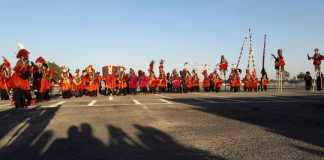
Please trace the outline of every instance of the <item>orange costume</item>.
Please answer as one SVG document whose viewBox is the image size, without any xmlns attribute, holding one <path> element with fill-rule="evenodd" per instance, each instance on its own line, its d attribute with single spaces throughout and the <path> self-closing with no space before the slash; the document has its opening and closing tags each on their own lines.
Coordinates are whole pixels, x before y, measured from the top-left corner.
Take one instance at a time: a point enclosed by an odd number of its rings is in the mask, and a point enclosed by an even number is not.
<svg viewBox="0 0 324 160">
<path fill-rule="evenodd" d="M 197 74 L 194 69 L 192 72 L 191 82 L 192 80 L 192 91 L 194 91 L 198 92 L 199 90 L 199 79 Z"/>
<path fill-rule="evenodd" d="M 207 72 L 207 69 L 205 69 L 202 73 L 204 77 L 203 83 L 203 87 L 205 91 L 209 91 L 210 85 L 210 79 Z"/>
<path fill-rule="evenodd" d="M 149 70 L 148 68 L 149 75 L 148 79 L 149 77 L 148 84 L 149 88 L 150 92 L 151 92 L 155 93 L 158 86 L 159 81 L 156 77 L 153 70 L 154 62 L 155 61 L 151 61 L 149 65 Z"/>
<path fill-rule="evenodd" d="M 0 65 L 0 88 L 1 100 L 8 100 L 9 98 L 9 90 L 8 83 L 11 75 L 10 64 L 8 60 L 4 57 L 3 58 L 3 64 Z"/>
<path fill-rule="evenodd" d="M 15 105 L 16 108 L 21 108 L 29 105 L 32 104 L 32 97 L 30 91 L 31 87 L 30 86 L 29 79 L 31 75 L 31 70 L 32 68 L 30 64 L 28 59 L 29 55 L 29 51 L 21 47 L 22 48 L 18 51 L 17 56 L 18 60 L 14 68 L 14 72 L 8 83 L 10 87 L 14 90 L 14 94 L 13 98 Z M 27 102 L 26 104 L 26 100 L 27 98 Z"/>
<path fill-rule="evenodd" d="M 158 86 L 160 92 L 164 92 L 167 86 L 167 81 L 165 73 L 163 69 L 163 66 L 164 62 L 162 59 L 160 62 L 159 71 L 160 75 L 159 73 Z"/>
<path fill-rule="evenodd" d="M 24 59 L 24 58 L 28 58 L 29 53 L 30 52 L 25 49 L 20 49 L 17 55 L 18 60 L 15 67 L 14 68 L 14 72 L 10 80 L 9 84 L 11 88 L 16 89 L 20 89 L 26 91 L 30 90 L 30 86 L 29 81 L 28 79 L 31 73 L 31 67 L 28 63 L 28 59 Z"/>
<path fill-rule="evenodd" d="M 216 92 L 220 91 L 221 87 L 223 83 L 223 81 L 220 77 L 218 73 L 215 71 L 213 75 L 214 75 L 213 82 L 214 80 L 215 90 Z"/>
<path fill-rule="evenodd" d="M 239 73 L 237 69 L 233 69 L 231 73 L 230 78 L 229 77 L 230 83 L 231 91 L 237 92 L 238 90 L 239 92 L 240 86 L 241 85 Z"/>
</svg>

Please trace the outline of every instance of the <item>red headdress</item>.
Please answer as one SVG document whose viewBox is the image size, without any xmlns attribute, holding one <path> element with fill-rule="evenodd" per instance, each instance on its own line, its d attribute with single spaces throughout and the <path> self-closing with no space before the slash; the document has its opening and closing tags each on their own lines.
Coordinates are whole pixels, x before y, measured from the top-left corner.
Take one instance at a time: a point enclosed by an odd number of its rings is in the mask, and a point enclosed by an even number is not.
<svg viewBox="0 0 324 160">
<path fill-rule="evenodd" d="M 28 58 L 28 57 L 30 53 L 28 50 L 24 49 L 20 49 L 18 52 L 16 57 L 19 58 Z"/>
<path fill-rule="evenodd" d="M 46 62 L 46 60 L 42 57 L 38 57 L 35 62 L 38 63 L 45 64 Z"/>
</svg>

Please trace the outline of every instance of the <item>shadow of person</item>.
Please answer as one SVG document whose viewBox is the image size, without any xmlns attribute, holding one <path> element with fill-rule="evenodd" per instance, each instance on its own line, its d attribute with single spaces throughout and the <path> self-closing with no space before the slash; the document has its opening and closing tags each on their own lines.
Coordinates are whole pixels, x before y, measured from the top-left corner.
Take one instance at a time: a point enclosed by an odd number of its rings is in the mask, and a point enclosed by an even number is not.
<svg viewBox="0 0 324 160">
<path fill-rule="evenodd" d="M 185 146 L 178 143 L 169 135 L 162 131 L 152 127 L 147 127 L 136 124 L 133 126 L 140 131 L 139 132 L 138 136 L 141 142 L 145 147 L 145 154 L 143 151 L 142 153 L 146 159 L 174 159 L 181 160 L 205 159 L 226 160 L 222 157 L 217 155 L 213 155 L 209 152 L 194 148 Z"/>
<path fill-rule="evenodd" d="M 1 138 L 2 144 L 0 151 L 0 159 L 39 159 L 38 149 L 42 147 L 42 143 L 46 143 L 44 137 L 40 138 L 43 131 L 47 126 L 56 113 L 59 109 L 59 107 L 48 109 L 21 110 L 16 111 L 14 110 L 7 111 L 7 116 L 1 117 L 8 120 L 4 122 L 8 125 L 0 125 L 3 126 L 8 126 L 6 127 L 0 127 Z M 45 136 L 48 138 L 54 136 L 49 133 L 45 132 Z M 39 140 L 43 140 L 38 143 Z M 4 121 L 1 121 L 2 124 Z"/>
<path fill-rule="evenodd" d="M 80 125 L 80 128 L 74 125 L 70 127 L 69 128 L 67 132 L 69 137 L 65 138 L 56 139 L 46 152 L 44 154 L 41 159 L 48 159 L 46 160 L 55 159 L 60 160 L 64 158 L 65 159 L 73 160 L 88 159 L 104 159 L 104 156 L 105 158 L 107 153 L 106 150 L 106 146 L 98 139 L 93 136 L 93 131 L 90 125 L 85 123 L 84 123 Z"/>
</svg>

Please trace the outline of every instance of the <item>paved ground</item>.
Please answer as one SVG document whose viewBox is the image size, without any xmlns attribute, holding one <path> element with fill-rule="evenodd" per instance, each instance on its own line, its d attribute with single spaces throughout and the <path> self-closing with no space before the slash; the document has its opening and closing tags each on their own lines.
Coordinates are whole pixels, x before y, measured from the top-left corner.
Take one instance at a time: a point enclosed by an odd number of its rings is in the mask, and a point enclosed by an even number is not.
<svg viewBox="0 0 324 160">
<path fill-rule="evenodd" d="M 209 93 L 167 94 L 115 97 L 111 101 L 106 97 L 88 98 L 57 99 L 35 106 L 28 110 L 13 110 L 7 102 L 0 102 L 0 160 L 14 159 L 56 159 L 61 160 L 66 159 L 70 160 L 91 159 L 146 159 L 150 160 L 161 159 L 218 159 L 222 160 L 233 159 L 242 159 L 249 160 L 253 159 L 270 160 L 289 159 L 293 160 L 304 159 L 324 159 L 324 92 L 318 93 L 305 92 L 300 90 L 288 90 L 282 94 L 274 94 L 273 92 L 261 93 Z"/>
</svg>

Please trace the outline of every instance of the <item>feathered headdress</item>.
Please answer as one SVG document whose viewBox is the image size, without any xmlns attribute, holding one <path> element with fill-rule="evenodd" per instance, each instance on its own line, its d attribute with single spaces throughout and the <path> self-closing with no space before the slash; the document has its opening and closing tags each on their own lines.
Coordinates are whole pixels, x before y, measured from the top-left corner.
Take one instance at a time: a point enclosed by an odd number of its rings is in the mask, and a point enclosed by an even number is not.
<svg viewBox="0 0 324 160">
<path fill-rule="evenodd" d="M 46 63 L 46 60 L 42 57 L 41 56 L 37 58 L 35 62 L 37 63 L 44 64 Z"/>
<path fill-rule="evenodd" d="M 2 59 L 3 57 L 3 66 L 10 68 L 10 63 L 3 55 Z"/>
<path fill-rule="evenodd" d="M 18 42 L 17 44 L 18 52 L 16 57 L 19 58 L 28 58 L 28 57 L 30 53 L 22 44 Z"/>
<path fill-rule="evenodd" d="M 151 73 L 155 71 L 153 71 L 154 63 L 156 63 L 152 60 L 149 65 L 148 72 Z"/>
</svg>

